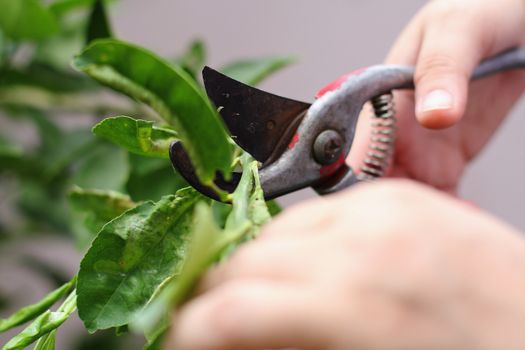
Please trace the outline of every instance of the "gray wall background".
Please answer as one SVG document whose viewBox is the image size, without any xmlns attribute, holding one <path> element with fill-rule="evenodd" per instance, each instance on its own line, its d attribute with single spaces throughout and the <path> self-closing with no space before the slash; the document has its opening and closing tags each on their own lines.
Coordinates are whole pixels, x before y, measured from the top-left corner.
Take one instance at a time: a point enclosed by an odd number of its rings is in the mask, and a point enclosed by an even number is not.
<svg viewBox="0 0 525 350">
<path fill-rule="evenodd" d="M 269 55 L 292 55 L 299 59 L 298 63 L 265 82 L 261 88 L 286 96 L 310 102 L 317 89 L 338 76 L 355 68 L 382 62 L 390 46 L 404 26 L 426 1 L 422 0 L 405 0 L 401 1 L 383 0 L 338 0 L 316 1 L 294 0 L 224 0 L 218 1 L 192 0 L 127 0 L 117 3 L 112 13 L 115 31 L 121 38 L 138 43 L 169 57 L 181 52 L 192 38 L 204 38 L 209 48 L 209 65 L 218 66 L 232 59 Z M 521 162 L 524 143 L 522 132 L 525 128 L 525 104 L 523 100 L 508 118 L 491 143 L 467 171 L 461 185 L 461 195 L 525 231 L 525 206 L 522 199 L 525 195 L 525 165 Z M 312 195 L 311 191 L 304 191 L 284 199 L 284 203 L 292 203 Z"/>
</svg>

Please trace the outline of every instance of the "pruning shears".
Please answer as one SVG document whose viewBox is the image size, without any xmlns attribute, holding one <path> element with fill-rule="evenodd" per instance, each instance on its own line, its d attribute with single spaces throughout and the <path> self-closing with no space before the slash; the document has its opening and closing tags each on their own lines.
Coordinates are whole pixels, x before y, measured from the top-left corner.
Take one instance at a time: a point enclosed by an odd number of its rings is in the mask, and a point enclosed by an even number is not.
<svg viewBox="0 0 525 350">
<path fill-rule="evenodd" d="M 395 116 L 391 91 L 398 89 L 414 89 L 414 67 L 391 65 L 376 65 L 346 74 L 319 91 L 314 102 L 310 104 L 278 96 L 241 83 L 205 66 L 203 72 L 203 78 L 207 94 L 218 109 L 235 143 L 261 163 L 260 180 L 266 199 L 271 199 L 309 186 L 322 195 L 338 191 L 359 182 L 382 176 L 387 168 L 394 149 L 395 133 Z M 359 116 L 364 104 L 370 100 L 374 110 L 372 134 L 367 157 L 359 171 L 355 171 L 344 162 L 351 149 Z M 503 71 L 525 67 L 525 48 L 517 48 L 500 54 L 482 62 L 473 73 L 472 79 L 477 79 Z M 200 182 L 188 156 L 180 142 L 174 142 L 170 149 L 170 158 L 173 165 L 189 184 L 207 196 L 220 200 L 214 190 Z M 227 181 L 218 173 L 214 181 L 217 188 L 232 193 L 240 180 L 240 174 L 234 172 L 232 177 Z"/>
</svg>

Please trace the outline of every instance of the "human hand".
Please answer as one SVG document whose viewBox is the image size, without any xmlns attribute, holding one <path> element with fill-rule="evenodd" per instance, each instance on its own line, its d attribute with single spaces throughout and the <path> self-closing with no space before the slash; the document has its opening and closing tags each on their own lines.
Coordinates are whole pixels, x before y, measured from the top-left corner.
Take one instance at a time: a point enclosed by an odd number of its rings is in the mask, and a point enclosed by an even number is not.
<svg viewBox="0 0 525 350">
<path fill-rule="evenodd" d="M 469 84 L 469 76 L 481 60 L 525 42 L 525 0 L 436 0 L 428 3 L 407 26 L 393 47 L 386 60 L 388 64 L 416 65 L 415 79 L 416 87 L 415 93 L 401 92 L 396 94 L 398 129 L 396 148 L 389 175 L 413 179 L 452 193 L 456 191 L 457 185 L 465 166 L 486 144 L 512 106 L 525 88 L 525 75 L 523 71 L 515 71 L 504 73 Z M 360 126 L 350 159 L 354 167 L 360 165 L 365 155 L 368 118 Z"/>
<path fill-rule="evenodd" d="M 321 350 L 357 349 L 392 350 L 397 349 L 438 350 L 522 350 L 525 346 L 525 242 L 516 231 L 488 216 L 432 189 L 402 180 L 386 180 L 371 184 L 363 184 L 339 194 L 309 202 L 290 209 L 267 226 L 259 239 L 242 247 L 230 260 L 209 274 L 202 283 L 200 294 L 177 314 L 166 349 L 189 350 L 216 350 L 282 348 L 290 347 Z"/>
</svg>

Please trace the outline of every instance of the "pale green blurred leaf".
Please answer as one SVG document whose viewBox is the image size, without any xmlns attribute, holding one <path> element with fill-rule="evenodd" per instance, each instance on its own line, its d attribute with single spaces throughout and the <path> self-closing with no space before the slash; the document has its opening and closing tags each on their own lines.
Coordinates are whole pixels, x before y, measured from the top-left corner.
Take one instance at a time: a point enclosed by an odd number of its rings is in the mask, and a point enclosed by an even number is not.
<svg viewBox="0 0 525 350">
<path fill-rule="evenodd" d="M 136 206 L 129 196 L 115 191 L 105 191 L 93 189 L 83 189 L 75 186 L 70 192 L 68 197 L 70 205 L 73 211 L 73 225 L 77 239 L 82 247 L 90 243 L 102 228 L 105 224 L 117 217 L 126 211 Z"/>
<path fill-rule="evenodd" d="M 81 159 L 74 175 L 71 181 L 72 184 L 87 189 L 94 189 L 123 191 L 129 174 L 129 166 L 128 153 L 124 150 L 110 144 L 104 143 L 100 143 L 90 150 L 90 154 Z"/>
<path fill-rule="evenodd" d="M 39 339 L 34 348 L 34 350 L 55 350 L 56 336 L 56 330 L 54 330 L 46 335 Z"/>
<path fill-rule="evenodd" d="M 155 158 L 146 157 L 130 154 L 131 170 L 130 175 L 126 185 L 126 189 L 132 198 L 137 201 L 150 200 L 158 201 L 163 196 L 167 194 L 174 194 L 180 189 L 188 186 L 187 182 L 174 170 L 172 165 L 168 160 Z"/>
<path fill-rule="evenodd" d="M 55 34 L 58 30 L 58 24 L 52 12 L 44 6 L 42 2 L 38 0 L 0 0 L 0 29 L 10 38 L 16 40 L 41 40 Z"/>
<path fill-rule="evenodd" d="M 207 57 L 206 48 L 204 42 L 200 40 L 194 40 L 190 45 L 182 56 L 175 60 L 175 63 L 181 67 L 187 72 L 191 75 L 194 80 L 198 80 L 205 63 Z"/>
<path fill-rule="evenodd" d="M 220 71 L 224 74 L 234 79 L 249 85 L 254 86 L 258 84 L 272 74 L 288 66 L 294 62 L 294 59 L 283 57 L 270 57 L 264 58 L 242 60 L 233 62 L 223 67 Z"/>
</svg>

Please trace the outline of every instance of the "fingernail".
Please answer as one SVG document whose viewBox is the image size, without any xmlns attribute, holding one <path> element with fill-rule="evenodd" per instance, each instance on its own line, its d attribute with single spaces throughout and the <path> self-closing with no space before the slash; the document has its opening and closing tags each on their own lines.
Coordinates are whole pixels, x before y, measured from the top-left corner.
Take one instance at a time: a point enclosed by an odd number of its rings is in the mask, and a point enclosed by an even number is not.
<svg viewBox="0 0 525 350">
<path fill-rule="evenodd" d="M 442 89 L 438 89 L 433 91 L 429 93 L 423 98 L 422 102 L 418 108 L 420 112 L 426 112 L 436 110 L 445 110 L 453 108 L 453 96 L 447 91 Z"/>
</svg>

